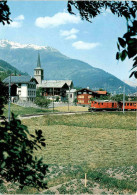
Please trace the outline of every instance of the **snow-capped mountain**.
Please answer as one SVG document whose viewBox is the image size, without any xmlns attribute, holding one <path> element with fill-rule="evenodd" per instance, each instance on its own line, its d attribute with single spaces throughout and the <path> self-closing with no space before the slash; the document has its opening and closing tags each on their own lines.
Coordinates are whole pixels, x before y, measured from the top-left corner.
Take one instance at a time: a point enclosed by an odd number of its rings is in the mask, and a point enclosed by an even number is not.
<svg viewBox="0 0 137 195">
<path fill-rule="evenodd" d="M 57 51 L 57 50 L 48 46 L 40 46 L 32 44 L 21 44 L 16 42 L 5 40 L 0 40 L 0 47 L 10 47 L 12 49 L 25 49 L 29 48 L 37 50 L 41 50 L 42 49 L 46 50 Z"/>
<path fill-rule="evenodd" d="M 44 71 L 45 80 L 73 80 L 75 86 L 81 87 L 85 87 L 89 86 L 91 90 L 92 89 L 97 90 L 100 88 L 106 89 L 110 92 L 118 91 L 118 88 L 124 84 L 121 80 L 110 74 L 102 70 L 103 69 L 96 68 L 86 63 L 79 60 L 73 59 L 70 58 L 64 55 L 57 50 L 53 48 L 46 46 L 40 46 L 32 44 L 23 44 L 17 43 L 10 41 L 5 40 L 1 40 L 0 43 L 0 58 L 13 66 L 23 72 L 26 72 L 32 76 L 33 76 L 34 70 L 34 69 L 37 65 L 38 51 L 40 54 L 41 64 Z M 135 92 L 135 88 L 129 86 L 129 85 L 125 84 L 126 88 L 126 92 L 129 93 Z"/>
</svg>

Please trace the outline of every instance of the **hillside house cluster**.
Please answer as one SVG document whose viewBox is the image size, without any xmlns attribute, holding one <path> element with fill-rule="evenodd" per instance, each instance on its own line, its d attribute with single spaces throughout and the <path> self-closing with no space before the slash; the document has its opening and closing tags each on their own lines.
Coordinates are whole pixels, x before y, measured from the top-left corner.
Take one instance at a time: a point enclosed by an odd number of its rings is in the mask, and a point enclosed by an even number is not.
<svg viewBox="0 0 137 195">
<path fill-rule="evenodd" d="M 41 88 L 42 90 L 42 95 L 52 100 L 59 96 L 59 101 L 64 101 L 68 99 L 69 99 L 70 104 L 71 102 L 72 104 L 77 97 L 77 103 L 80 104 L 89 104 L 92 97 L 98 97 L 101 95 L 105 95 L 108 93 L 105 91 L 93 91 L 87 88 L 83 88 L 83 89 L 77 91 L 77 90 L 72 87 L 74 87 L 73 82 L 72 80 L 44 80 L 44 71 L 41 67 L 40 56 L 38 53 L 37 67 L 34 70 L 34 77 L 26 76 L 10 76 L 3 80 L 3 82 L 8 86 L 10 81 L 11 85 L 11 98 L 13 102 L 18 100 L 29 101 L 34 101 L 36 96 L 36 88 Z"/>
</svg>

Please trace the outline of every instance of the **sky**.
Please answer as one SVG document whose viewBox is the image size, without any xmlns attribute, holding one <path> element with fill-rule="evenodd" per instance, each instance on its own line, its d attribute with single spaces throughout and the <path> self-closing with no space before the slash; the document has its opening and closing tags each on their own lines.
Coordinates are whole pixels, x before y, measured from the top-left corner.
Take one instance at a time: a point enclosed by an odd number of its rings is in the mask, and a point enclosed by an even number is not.
<svg viewBox="0 0 137 195">
<path fill-rule="evenodd" d="M 17 42 L 23 44 L 35 44 L 41 46 L 49 46 L 54 48 L 58 50 L 65 55 L 71 58 L 81 60 L 96 68 L 100 68 L 129 83 L 132 82 L 136 83 L 134 78 L 130 79 L 129 80 L 130 70 L 132 67 L 133 61 L 128 59 L 123 62 L 116 60 L 117 44 L 118 37 L 122 37 L 125 32 L 127 28 L 125 19 L 120 17 L 119 18 L 111 13 L 110 10 L 102 11 L 102 14 L 93 19 L 91 23 L 82 20 L 75 10 L 76 15 L 70 15 L 67 11 L 67 1 L 59 1 L 7 1 L 10 8 L 11 14 L 12 24 L 4 26 L 0 25 L 0 38 L 1 40 L 5 39 L 11 41 Z"/>
</svg>

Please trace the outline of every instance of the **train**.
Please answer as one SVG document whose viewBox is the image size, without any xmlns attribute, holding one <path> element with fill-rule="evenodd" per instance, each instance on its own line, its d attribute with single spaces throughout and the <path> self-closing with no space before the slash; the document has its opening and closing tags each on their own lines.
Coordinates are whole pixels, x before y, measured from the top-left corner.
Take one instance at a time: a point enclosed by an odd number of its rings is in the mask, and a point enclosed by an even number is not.
<svg viewBox="0 0 137 195">
<path fill-rule="evenodd" d="M 88 111 L 91 111 L 89 112 L 94 111 L 122 111 L 123 109 L 123 101 L 118 101 L 120 102 L 115 101 L 105 100 L 94 100 L 93 102 L 92 100 L 89 108 Z M 127 110 L 136 111 L 137 109 L 137 101 L 125 101 L 124 108 L 124 110 L 126 110 L 129 111 Z"/>
</svg>

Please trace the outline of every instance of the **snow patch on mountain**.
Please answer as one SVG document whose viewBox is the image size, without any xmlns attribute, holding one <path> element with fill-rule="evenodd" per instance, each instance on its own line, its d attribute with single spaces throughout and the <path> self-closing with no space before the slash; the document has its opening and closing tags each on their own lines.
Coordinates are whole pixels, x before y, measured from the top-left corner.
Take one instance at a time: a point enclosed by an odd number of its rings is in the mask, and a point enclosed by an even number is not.
<svg viewBox="0 0 137 195">
<path fill-rule="evenodd" d="M 57 50 L 48 46 L 47 47 L 45 46 L 40 46 L 33 44 L 21 44 L 16 42 L 5 40 L 0 40 L 0 47 L 7 47 L 8 46 L 12 49 L 21 49 L 26 48 L 24 49 L 29 48 L 27 49 L 31 48 L 37 50 L 41 50 L 41 49 L 53 51 L 57 51 Z"/>
</svg>

